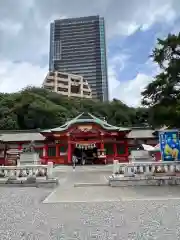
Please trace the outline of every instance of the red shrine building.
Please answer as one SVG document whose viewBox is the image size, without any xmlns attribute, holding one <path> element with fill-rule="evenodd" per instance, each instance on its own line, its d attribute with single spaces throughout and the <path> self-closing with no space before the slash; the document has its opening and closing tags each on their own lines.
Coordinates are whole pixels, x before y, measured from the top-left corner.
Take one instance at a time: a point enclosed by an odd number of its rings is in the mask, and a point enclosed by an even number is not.
<svg viewBox="0 0 180 240">
<path fill-rule="evenodd" d="M 10 131 L 0 132 L 0 163 L 3 164 L 6 158 L 6 152 L 10 149 L 16 149 L 21 150 L 27 147 L 32 140 L 34 142 L 35 150 L 39 155 L 42 160 L 42 163 L 46 163 L 51 160 L 55 164 L 65 164 L 67 165 L 72 163 L 72 156 L 75 155 L 80 163 L 85 157 L 87 163 L 101 164 L 102 163 L 112 163 L 114 159 L 119 160 L 119 162 L 128 162 L 128 159 L 131 149 L 137 149 L 137 145 L 143 143 L 152 145 L 156 145 L 158 141 L 153 129 L 136 128 L 135 129 L 113 126 L 89 113 L 83 113 L 59 127 L 41 131 Z"/>
</svg>

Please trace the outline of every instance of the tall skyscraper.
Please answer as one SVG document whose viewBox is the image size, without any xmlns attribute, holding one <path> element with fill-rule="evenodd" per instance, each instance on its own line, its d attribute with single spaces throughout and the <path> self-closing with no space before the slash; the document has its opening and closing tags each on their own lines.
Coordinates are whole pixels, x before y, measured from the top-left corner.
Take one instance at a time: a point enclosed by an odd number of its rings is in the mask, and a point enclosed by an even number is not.
<svg viewBox="0 0 180 240">
<path fill-rule="evenodd" d="M 65 72 L 69 73 L 82 75 L 87 81 L 90 86 L 92 90 L 92 97 L 104 101 L 108 101 L 108 81 L 107 70 L 106 47 L 104 19 L 104 18 L 97 16 L 90 16 L 86 17 L 75 18 L 56 20 L 51 24 L 50 29 L 50 46 L 49 69 L 51 71 L 56 71 Z"/>
</svg>

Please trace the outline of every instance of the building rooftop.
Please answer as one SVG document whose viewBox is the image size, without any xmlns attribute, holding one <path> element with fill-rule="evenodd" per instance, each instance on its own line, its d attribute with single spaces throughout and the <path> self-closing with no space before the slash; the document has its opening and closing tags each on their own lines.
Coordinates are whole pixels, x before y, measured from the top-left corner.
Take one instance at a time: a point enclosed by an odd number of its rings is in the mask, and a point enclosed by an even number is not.
<svg viewBox="0 0 180 240">
<path fill-rule="evenodd" d="M 72 74 L 56 71 L 50 71 L 47 75 L 43 83 L 43 87 L 48 90 L 52 91 L 65 96 L 71 97 L 88 98 L 92 98 L 92 92 L 90 87 L 88 83 L 82 76 L 78 75 Z"/>
<path fill-rule="evenodd" d="M 144 129 L 140 128 L 142 129 L 133 129 L 129 132 L 127 137 L 130 138 L 134 139 L 137 138 L 135 139 L 142 138 L 155 138 L 154 131 L 153 129 Z"/>
<path fill-rule="evenodd" d="M 46 138 L 40 133 L 36 132 L 31 132 L 25 133 L 21 132 L 17 133 L 17 132 L 15 133 L 4 133 L 0 135 L 0 141 L 5 142 L 21 142 L 38 141 L 42 141 Z"/>
<path fill-rule="evenodd" d="M 116 131 L 128 131 L 132 130 L 128 128 L 114 126 L 109 124 L 104 120 L 102 120 L 89 113 L 83 113 L 81 114 L 69 121 L 68 121 L 64 124 L 59 127 L 47 130 L 42 131 L 42 133 L 51 132 L 58 132 L 67 130 L 71 125 L 79 123 L 95 123 L 101 125 L 101 127 L 105 129 L 105 130 Z"/>
<path fill-rule="evenodd" d="M 41 133 L 35 132 L 27 132 L 27 133 L 19 131 L 20 132 L 10 132 L 12 133 L 4 132 L 4 133 L 0 135 L 0 141 L 7 142 L 24 142 L 37 141 L 41 141 L 45 140 L 45 138 Z M 150 138 L 154 138 L 156 137 L 152 134 L 153 132 L 153 130 L 145 129 L 137 130 L 133 129 L 127 134 L 127 138 L 133 139 Z M 50 130 L 46 130 L 45 132 L 50 132 Z"/>
<path fill-rule="evenodd" d="M 151 128 L 145 128 L 141 127 L 135 128 L 130 128 L 114 126 L 99 118 L 89 113 L 81 113 L 76 117 L 68 121 L 64 124 L 56 128 L 44 130 L 37 129 L 31 130 L 11 130 L 3 131 L 5 130 L 0 130 L 0 141 L 5 142 L 19 142 L 38 141 L 42 141 L 45 139 L 44 134 L 45 133 L 58 132 L 65 131 L 74 124 L 82 123 L 95 123 L 100 125 L 103 129 L 111 131 L 126 131 L 127 133 L 127 138 L 134 139 L 143 139 L 154 138 L 158 137 L 154 134 L 155 130 Z"/>
</svg>

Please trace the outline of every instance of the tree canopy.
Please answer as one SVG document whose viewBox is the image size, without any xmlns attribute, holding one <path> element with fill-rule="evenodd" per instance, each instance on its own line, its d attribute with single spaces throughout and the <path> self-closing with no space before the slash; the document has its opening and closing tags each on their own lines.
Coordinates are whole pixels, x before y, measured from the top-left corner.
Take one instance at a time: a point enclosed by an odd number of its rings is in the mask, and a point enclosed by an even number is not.
<svg viewBox="0 0 180 240">
<path fill-rule="evenodd" d="M 93 100 L 84 99 L 76 98 L 68 98 L 41 88 L 29 87 L 20 92 L 11 94 L 0 94 L 0 129 L 36 129 L 38 128 L 43 129 L 56 127 L 64 124 L 67 120 L 77 116 L 79 113 L 86 112 L 90 112 L 96 116 L 101 118 L 105 117 L 111 124 L 119 126 L 139 126 L 147 123 L 147 115 L 146 111 L 142 108 L 137 108 L 137 109 L 129 107 L 120 101 L 115 99 L 110 102 L 101 102 Z"/>
<path fill-rule="evenodd" d="M 147 85 L 146 89 L 142 93 L 143 101 L 142 99 L 142 104 L 149 107 L 149 113 L 152 118 L 153 124 L 158 126 L 161 125 L 166 125 L 174 127 L 180 127 L 180 66 L 180 33 L 176 35 L 170 34 L 164 39 L 157 39 L 157 45 L 153 51 L 151 56 L 159 68 L 159 72 L 151 83 Z"/>
</svg>

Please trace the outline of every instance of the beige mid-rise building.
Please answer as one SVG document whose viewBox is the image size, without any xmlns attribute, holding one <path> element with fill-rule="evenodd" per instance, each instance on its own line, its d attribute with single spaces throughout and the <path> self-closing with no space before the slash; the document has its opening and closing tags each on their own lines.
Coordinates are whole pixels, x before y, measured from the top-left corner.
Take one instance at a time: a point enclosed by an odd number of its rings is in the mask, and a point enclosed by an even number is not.
<svg viewBox="0 0 180 240">
<path fill-rule="evenodd" d="M 92 97 L 92 92 L 88 83 L 82 76 L 71 74 L 62 72 L 58 72 L 57 71 L 53 72 L 49 72 L 46 77 L 43 83 L 43 86 L 44 88 L 57 93 L 63 95 L 70 97 L 93 98 Z"/>
</svg>

